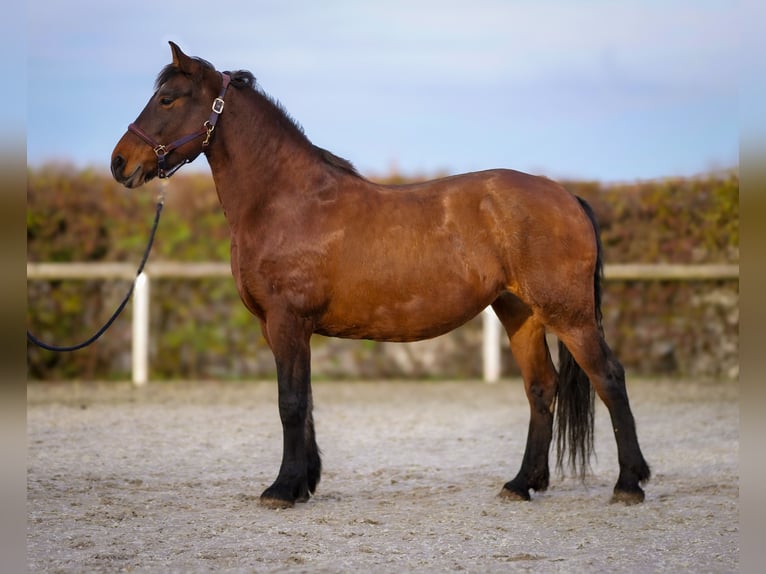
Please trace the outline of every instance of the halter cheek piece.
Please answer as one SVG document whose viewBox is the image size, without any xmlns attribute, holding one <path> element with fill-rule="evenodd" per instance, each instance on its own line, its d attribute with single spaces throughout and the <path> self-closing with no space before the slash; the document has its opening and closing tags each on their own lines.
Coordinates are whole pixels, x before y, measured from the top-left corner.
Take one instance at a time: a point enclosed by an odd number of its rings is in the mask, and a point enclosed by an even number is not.
<svg viewBox="0 0 766 574">
<path fill-rule="evenodd" d="M 167 145 L 161 144 L 145 132 L 133 122 L 129 125 L 128 130 L 136 135 L 153 148 L 158 164 L 158 177 L 162 179 L 169 177 L 182 166 L 191 161 L 186 158 L 173 168 L 167 170 L 166 158 L 172 151 L 197 138 L 204 136 L 202 143 L 203 150 L 209 145 L 211 137 L 224 107 L 224 97 L 231 79 L 228 74 L 222 72 L 222 86 L 218 96 L 213 102 L 211 114 L 198 131 L 180 138 Z"/>
</svg>

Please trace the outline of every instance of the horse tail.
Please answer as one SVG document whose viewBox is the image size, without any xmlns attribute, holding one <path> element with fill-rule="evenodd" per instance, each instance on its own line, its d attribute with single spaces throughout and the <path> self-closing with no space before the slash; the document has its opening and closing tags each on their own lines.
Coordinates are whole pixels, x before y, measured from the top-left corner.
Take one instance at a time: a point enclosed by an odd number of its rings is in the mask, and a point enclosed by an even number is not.
<svg viewBox="0 0 766 574">
<path fill-rule="evenodd" d="M 587 376 L 563 343 L 559 340 L 559 364 L 556 417 L 557 467 L 562 473 L 567 453 L 570 469 L 584 479 L 593 451 L 594 421 L 594 390 Z M 597 252 L 597 256 L 593 279 L 595 317 L 600 330 L 602 330 L 601 291 L 601 282 L 603 275 L 602 247 L 599 227 L 593 211 L 589 204 L 578 196 L 579 203 L 590 220 L 594 230 Z"/>
</svg>

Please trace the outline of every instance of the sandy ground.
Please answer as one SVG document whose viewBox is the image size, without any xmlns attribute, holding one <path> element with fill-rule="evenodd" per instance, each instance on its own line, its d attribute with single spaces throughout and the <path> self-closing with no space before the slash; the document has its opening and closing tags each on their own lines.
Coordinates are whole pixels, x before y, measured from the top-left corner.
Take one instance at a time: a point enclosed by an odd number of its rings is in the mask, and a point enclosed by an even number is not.
<svg viewBox="0 0 766 574">
<path fill-rule="evenodd" d="M 28 388 L 28 563 L 30 572 L 526 572 L 736 572 L 739 564 L 738 489 L 738 394 L 736 385 L 632 380 L 630 390 L 642 448 L 654 472 L 644 505 L 630 506 L 608 504 L 617 471 L 616 452 L 605 409 L 598 404 L 594 470 L 585 481 L 554 476 L 549 491 L 534 495 L 531 503 L 502 501 L 497 496 L 504 482 L 515 476 L 523 451 L 529 415 L 520 380 L 488 385 L 477 382 L 314 383 L 315 419 L 325 470 L 315 498 L 292 509 L 277 511 L 259 507 L 258 495 L 275 478 L 282 450 L 275 383 L 155 383 L 138 390 L 126 384 L 30 384 Z"/>
</svg>

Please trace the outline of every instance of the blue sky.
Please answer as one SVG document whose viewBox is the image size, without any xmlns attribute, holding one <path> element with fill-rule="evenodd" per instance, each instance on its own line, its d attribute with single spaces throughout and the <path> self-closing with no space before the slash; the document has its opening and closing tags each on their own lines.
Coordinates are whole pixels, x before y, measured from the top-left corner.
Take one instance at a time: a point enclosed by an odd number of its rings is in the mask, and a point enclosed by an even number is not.
<svg viewBox="0 0 766 574">
<path fill-rule="evenodd" d="M 266 92 L 280 100 L 313 142 L 351 160 L 365 174 L 385 174 L 393 167 L 407 174 L 455 173 L 503 166 L 556 177 L 623 181 L 697 173 L 736 165 L 738 152 L 738 16 L 731 1 L 693 0 L 582 1 L 562 0 L 480 0 L 290 1 L 238 0 L 203 2 L 180 0 L 115 2 L 30 0 L 28 4 L 27 159 L 30 166 L 57 160 L 106 169 L 113 146 L 150 97 L 156 73 L 171 60 L 167 40 L 176 41 L 187 54 L 206 58 L 219 69 L 250 69 Z M 207 169 L 204 157 L 185 169 Z"/>
</svg>

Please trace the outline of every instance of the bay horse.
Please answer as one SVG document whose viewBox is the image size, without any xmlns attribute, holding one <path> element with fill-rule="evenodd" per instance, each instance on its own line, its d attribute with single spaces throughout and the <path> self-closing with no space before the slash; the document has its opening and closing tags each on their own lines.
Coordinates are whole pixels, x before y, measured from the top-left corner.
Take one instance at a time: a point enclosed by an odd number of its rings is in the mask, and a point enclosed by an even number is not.
<svg viewBox="0 0 766 574">
<path fill-rule="evenodd" d="M 555 410 L 559 467 L 566 461 L 584 474 L 592 450 L 594 390 L 609 409 L 618 451 L 619 474 L 611 500 L 630 504 L 644 501 L 642 485 L 651 474 L 641 452 L 626 390 L 624 370 L 604 339 L 600 311 L 601 248 L 597 223 L 589 204 L 547 178 L 501 169 L 464 174 L 411 185 L 383 186 L 361 176 L 348 161 L 312 144 L 283 108 L 261 90 L 250 71 L 218 72 L 208 61 L 187 56 L 171 41 L 172 62 L 159 73 L 152 97 L 111 154 L 111 172 L 117 181 L 132 189 L 157 176 L 166 177 L 204 151 L 231 234 L 231 269 L 242 303 L 256 316 L 276 361 L 279 412 L 283 431 L 283 456 L 277 479 L 260 495 L 263 506 L 281 508 L 307 501 L 320 480 L 321 461 L 313 423 L 309 341 L 313 333 L 344 338 L 405 342 L 435 337 L 460 326 L 491 305 L 507 332 L 511 349 L 520 368 L 531 412 L 525 451 L 518 474 L 501 488 L 502 498 L 530 501 L 530 491 L 544 491 L 549 485 L 549 450 L 553 437 Z M 545 339 L 546 328 L 560 340 L 559 371 L 554 367 Z"/>
</svg>

